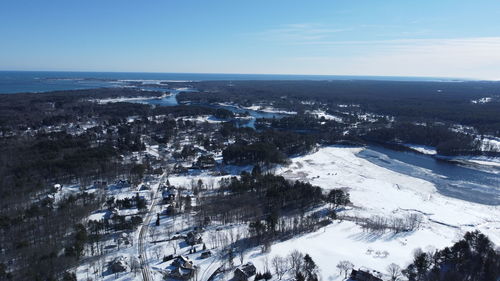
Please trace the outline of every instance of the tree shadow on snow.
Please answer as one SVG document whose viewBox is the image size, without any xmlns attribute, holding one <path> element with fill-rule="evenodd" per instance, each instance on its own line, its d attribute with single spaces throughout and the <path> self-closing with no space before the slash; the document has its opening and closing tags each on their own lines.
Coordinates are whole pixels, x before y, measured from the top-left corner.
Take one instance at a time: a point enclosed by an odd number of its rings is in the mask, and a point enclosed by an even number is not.
<svg viewBox="0 0 500 281">
<path fill-rule="evenodd" d="M 347 237 L 356 241 L 369 242 L 374 242 L 378 240 L 381 240 L 387 242 L 398 239 L 407 237 L 408 236 L 412 234 L 414 232 L 403 232 L 399 233 L 387 232 L 361 232 L 353 234 L 352 234 Z"/>
</svg>

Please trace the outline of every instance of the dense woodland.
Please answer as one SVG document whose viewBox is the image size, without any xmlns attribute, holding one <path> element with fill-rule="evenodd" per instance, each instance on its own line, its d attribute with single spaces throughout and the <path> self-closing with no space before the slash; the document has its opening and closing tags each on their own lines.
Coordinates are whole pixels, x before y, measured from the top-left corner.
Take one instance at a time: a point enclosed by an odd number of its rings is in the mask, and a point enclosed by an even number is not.
<svg viewBox="0 0 500 281">
<path fill-rule="evenodd" d="M 329 81 L 230 81 L 208 81 L 196 83 L 194 87 L 204 92 L 202 96 L 197 93 L 183 93 L 177 98 L 181 101 L 191 101 L 213 103 L 230 101 L 245 106 L 262 103 L 271 104 L 278 108 L 285 108 L 301 112 L 308 107 L 301 101 L 308 100 L 323 103 L 332 109 L 341 104 L 356 104 L 366 111 L 385 115 L 396 116 L 403 119 L 425 121 L 448 121 L 477 128 L 481 134 L 488 134 L 500 136 L 500 117 L 498 113 L 498 108 L 500 101 L 500 84 L 496 82 L 480 82 L 476 81 L 466 82 L 418 82 L 384 81 L 339 80 Z M 470 101 L 485 97 L 493 97 L 492 101 L 488 103 L 474 103 Z"/>
</svg>

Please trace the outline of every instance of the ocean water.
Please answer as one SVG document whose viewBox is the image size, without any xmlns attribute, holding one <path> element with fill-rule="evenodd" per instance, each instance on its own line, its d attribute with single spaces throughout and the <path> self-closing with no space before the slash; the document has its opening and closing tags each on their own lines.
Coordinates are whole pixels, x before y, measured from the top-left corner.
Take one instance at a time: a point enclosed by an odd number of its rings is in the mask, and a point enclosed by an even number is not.
<svg viewBox="0 0 500 281">
<path fill-rule="evenodd" d="M 90 89 L 104 87 L 119 87 L 124 86 L 133 81 L 141 81 L 149 83 L 157 83 L 161 81 L 182 81 L 239 80 L 374 80 L 397 81 L 452 81 L 452 79 L 417 77 L 363 76 L 339 76 L 317 75 L 276 75 L 254 74 L 214 74 L 192 73 L 143 73 L 121 72 L 64 72 L 42 71 L 0 71 L 0 94 L 27 92 L 43 92 L 61 90 Z"/>
</svg>

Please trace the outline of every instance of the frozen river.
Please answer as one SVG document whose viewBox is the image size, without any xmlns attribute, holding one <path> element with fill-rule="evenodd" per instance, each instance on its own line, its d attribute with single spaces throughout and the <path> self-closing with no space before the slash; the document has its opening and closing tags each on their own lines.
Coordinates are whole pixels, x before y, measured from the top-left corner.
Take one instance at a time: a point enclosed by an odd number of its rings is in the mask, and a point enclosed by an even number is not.
<svg viewBox="0 0 500 281">
<path fill-rule="evenodd" d="M 464 200 L 483 204 L 494 205 L 500 205 L 500 175 L 493 172 L 483 171 L 435 159 L 431 156 L 409 152 L 397 151 L 378 146 L 370 146 L 357 155 L 377 165 L 394 171 L 400 173 L 419 178 L 433 183 L 441 194 L 452 197 Z"/>
</svg>

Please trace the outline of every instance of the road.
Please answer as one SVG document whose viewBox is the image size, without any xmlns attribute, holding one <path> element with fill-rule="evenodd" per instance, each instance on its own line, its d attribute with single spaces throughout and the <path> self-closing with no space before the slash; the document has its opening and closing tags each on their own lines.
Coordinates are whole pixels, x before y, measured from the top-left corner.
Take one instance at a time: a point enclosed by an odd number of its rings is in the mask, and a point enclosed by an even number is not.
<svg viewBox="0 0 500 281">
<path fill-rule="evenodd" d="M 222 268 L 225 264 L 223 257 L 220 257 L 214 256 L 211 262 L 208 266 L 202 273 L 198 280 L 203 281 L 208 281 L 212 279 L 216 275 L 220 268 Z"/>
<path fill-rule="evenodd" d="M 151 221 L 155 216 L 154 210 L 158 199 L 159 198 L 158 194 L 160 193 L 160 187 L 165 180 L 166 174 L 165 172 L 160 178 L 157 185 L 154 185 L 155 188 L 153 197 L 144 219 L 143 223 L 140 227 L 140 229 L 137 243 L 138 247 L 139 262 L 140 262 L 142 277 L 143 281 L 153 281 L 152 274 L 148 261 L 149 260 L 146 248 L 148 231 Z M 224 263 L 224 257 L 215 257 L 211 263 L 203 272 L 198 280 L 207 280 L 213 277 L 213 276 Z"/>
<path fill-rule="evenodd" d="M 143 281 L 151 281 L 153 280 L 151 276 L 151 270 L 148 263 L 148 259 L 147 252 L 145 247 L 148 230 L 151 221 L 154 216 L 154 210 L 160 189 L 160 187 L 164 180 L 166 173 L 164 173 L 160 178 L 156 186 L 156 190 L 154 190 L 154 194 L 147 212 L 140 230 L 137 244 L 138 246 L 138 252 L 141 269 Z"/>
</svg>

